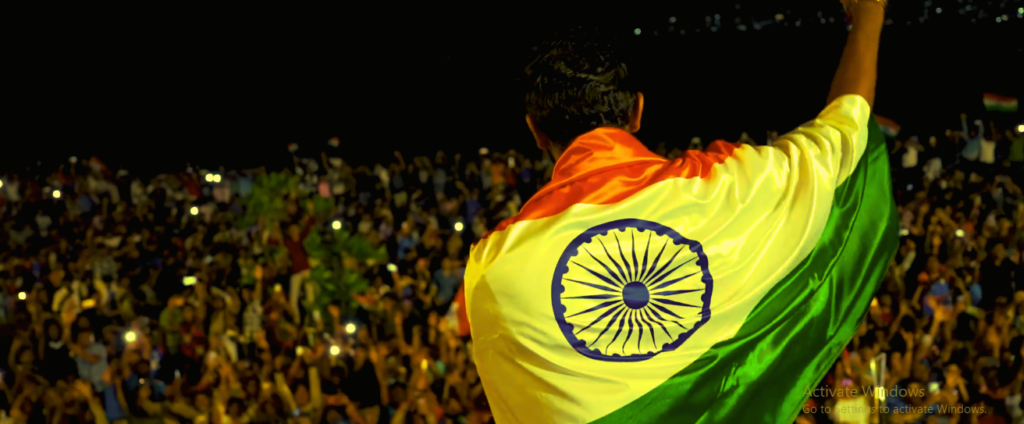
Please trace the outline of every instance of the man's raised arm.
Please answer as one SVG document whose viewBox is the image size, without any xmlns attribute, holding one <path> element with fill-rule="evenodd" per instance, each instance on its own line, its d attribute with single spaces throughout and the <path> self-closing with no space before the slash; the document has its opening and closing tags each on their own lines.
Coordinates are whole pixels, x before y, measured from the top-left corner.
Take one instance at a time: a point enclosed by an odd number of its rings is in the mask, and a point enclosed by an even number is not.
<svg viewBox="0 0 1024 424">
<path fill-rule="evenodd" d="M 815 119 L 784 135 L 774 144 L 785 156 L 790 170 L 795 171 L 793 176 L 801 181 L 800 186 L 813 190 L 831 191 L 845 180 L 857 165 L 865 151 L 868 135 L 868 124 L 870 120 L 875 94 L 880 36 L 884 22 L 886 0 L 842 0 L 852 17 L 853 24 L 828 97 L 828 105 Z M 825 177 L 824 184 L 812 184 L 816 177 Z"/>
<path fill-rule="evenodd" d="M 833 81 L 827 104 L 842 96 L 852 94 L 862 96 L 872 108 L 874 103 L 877 74 L 877 64 L 881 30 L 884 23 L 885 0 L 842 0 L 853 18 L 853 27 L 850 33 L 836 74 Z"/>
</svg>

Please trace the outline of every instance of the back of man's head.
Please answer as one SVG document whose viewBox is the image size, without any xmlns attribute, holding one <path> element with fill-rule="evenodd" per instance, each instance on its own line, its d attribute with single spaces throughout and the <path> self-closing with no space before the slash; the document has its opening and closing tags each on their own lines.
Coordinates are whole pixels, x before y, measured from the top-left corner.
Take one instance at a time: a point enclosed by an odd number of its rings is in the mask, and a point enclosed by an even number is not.
<svg viewBox="0 0 1024 424">
<path fill-rule="evenodd" d="M 559 33 L 551 40 L 542 44 L 537 50 L 539 55 L 526 69 L 525 106 L 537 129 L 541 131 L 556 145 L 564 147 L 577 137 L 596 128 L 607 126 L 628 128 L 638 92 L 628 84 L 627 68 L 621 57 L 621 48 L 617 39 L 593 27 L 579 26 Z"/>
</svg>

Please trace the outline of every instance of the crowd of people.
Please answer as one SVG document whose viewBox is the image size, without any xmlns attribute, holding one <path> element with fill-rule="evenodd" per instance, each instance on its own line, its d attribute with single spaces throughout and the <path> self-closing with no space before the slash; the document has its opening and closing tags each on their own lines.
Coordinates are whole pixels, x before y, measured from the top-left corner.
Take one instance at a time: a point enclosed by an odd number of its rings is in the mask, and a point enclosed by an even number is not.
<svg viewBox="0 0 1024 424">
<path fill-rule="evenodd" d="M 459 289 L 470 244 L 488 228 L 512 215 L 552 167 L 551 159 L 532 162 L 516 154 L 482 155 L 478 161 L 440 155 L 433 160 L 418 156 L 409 164 L 397 152 L 392 165 L 354 166 L 329 153 L 319 159 L 296 159 L 296 168 L 281 172 L 301 177 L 301 184 L 284 199 L 290 216 L 278 222 L 262 221 L 252 228 L 239 228 L 236 224 L 264 169 L 222 173 L 212 182 L 201 172 L 183 172 L 141 181 L 125 171 L 110 172 L 99 160 L 76 161 L 44 175 L 4 175 L 0 189 L 0 288 L 0 315 L 8 361 L 3 371 L 3 410 L 9 422 L 171 422 L 486 423 L 489 419 L 487 401 L 473 363 L 470 340 L 447 315 Z M 308 234 L 333 232 L 341 226 L 388 250 L 389 262 L 375 263 L 344 263 L 371 282 L 354 311 L 341 301 L 319 310 L 306 300 L 311 262 L 302 242 Z M 333 201 L 334 215 L 327 219 L 313 217 L 311 198 Z M 269 253 L 274 246 L 286 248 L 287 254 L 278 256 Z"/>
<path fill-rule="evenodd" d="M 486 423 L 492 420 L 464 326 L 455 318 L 466 257 L 473 241 L 516 212 L 550 177 L 555 161 L 546 153 L 532 157 L 515 152 L 413 158 L 411 164 L 398 152 L 390 165 L 342 161 L 337 139 L 332 150 L 318 158 L 296 158 L 294 168 L 280 171 L 303 181 L 284 200 L 288 217 L 243 228 L 238 225 L 255 182 L 268 170 L 218 171 L 216 180 L 192 169 L 143 181 L 124 170 L 112 171 L 95 159 L 70 162 L 47 172 L 0 175 L 0 353 L 8 352 L 0 377 L 0 423 L 124 423 Z M 871 386 L 871 360 L 885 354 L 885 386 L 924 396 L 888 397 L 881 402 L 899 412 L 901 406 L 963 405 L 984 407 L 982 414 L 888 413 L 889 422 L 1019 422 L 1024 336 L 1024 288 L 1021 253 L 1024 248 L 1024 155 L 1020 133 L 964 129 L 919 142 L 915 137 L 893 144 L 893 170 L 904 233 L 901 247 L 861 329 L 821 387 Z M 371 282 L 353 307 L 343 301 L 315 307 L 316 288 L 309 283 L 313 262 L 302 242 L 309 234 L 336 232 L 340 226 L 387 250 L 388 262 L 346 260 L 343 265 Z M 813 396 L 797 422 L 867 423 L 867 414 L 831 412 L 850 405 L 873 405 L 871 396 Z M 327 220 L 313 213 L 312 199 L 331 201 L 333 213 Z M 671 159 L 684 153 L 661 144 L 654 151 Z M 285 256 L 268 254 L 274 247 L 285 249 Z M 741 143 L 762 145 L 744 134 Z M 702 149 L 699 138 L 688 147 Z"/>
<path fill-rule="evenodd" d="M 972 127 L 961 114 L 962 127 L 931 136 L 924 143 L 916 136 L 892 140 L 892 170 L 901 225 L 901 246 L 858 333 L 821 385 L 816 396 L 811 398 L 797 421 L 803 423 L 871 423 L 876 412 L 887 423 L 1020 423 L 1024 418 L 1021 409 L 1021 384 L 1024 379 L 1024 300 L 1024 196 L 1024 138 L 1014 127 L 1000 131 L 993 122 L 975 121 Z M 869 388 L 878 385 L 886 389 L 881 398 Z"/>
</svg>

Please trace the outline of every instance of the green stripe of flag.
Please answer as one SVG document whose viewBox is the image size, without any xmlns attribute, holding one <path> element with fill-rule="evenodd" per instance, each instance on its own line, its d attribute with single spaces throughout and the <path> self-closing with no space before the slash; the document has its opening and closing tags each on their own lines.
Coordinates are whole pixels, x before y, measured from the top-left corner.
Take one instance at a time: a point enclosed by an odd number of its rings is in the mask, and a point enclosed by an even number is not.
<svg viewBox="0 0 1024 424">
<path fill-rule="evenodd" d="M 1018 108 L 1017 103 L 1008 104 L 998 103 L 986 103 L 986 108 L 988 111 L 1005 112 L 1016 112 Z"/>
<path fill-rule="evenodd" d="M 852 340 L 895 253 L 899 242 L 898 225 L 884 136 L 872 117 L 867 150 L 849 179 L 837 189 L 826 229 L 809 256 L 791 273 L 771 289 L 751 313 L 735 336 L 714 346 L 691 365 L 632 403 L 598 420 L 596 424 L 627 423 L 791 423 L 808 398 L 805 389 L 813 389 L 830 370 L 846 345 Z"/>
</svg>

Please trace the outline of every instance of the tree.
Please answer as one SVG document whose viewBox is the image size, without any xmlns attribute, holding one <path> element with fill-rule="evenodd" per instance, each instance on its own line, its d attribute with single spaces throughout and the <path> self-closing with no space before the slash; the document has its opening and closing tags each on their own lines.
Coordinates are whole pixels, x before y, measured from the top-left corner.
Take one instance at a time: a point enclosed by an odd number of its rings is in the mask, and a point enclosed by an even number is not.
<svg viewBox="0 0 1024 424">
<path fill-rule="evenodd" d="M 326 306 L 332 302 L 338 302 L 350 311 L 357 307 L 355 296 L 369 288 L 369 281 L 363 276 L 364 268 L 387 262 L 388 256 L 384 246 L 374 248 L 367 239 L 357 234 L 353 235 L 346 230 L 342 229 L 323 235 L 314 230 L 303 242 L 311 261 L 310 281 L 314 284 L 316 295 L 312 307 L 318 310 L 325 311 Z"/>
<path fill-rule="evenodd" d="M 369 288 L 369 282 L 363 277 L 362 268 L 367 265 L 386 263 L 388 259 L 384 246 L 376 248 L 365 238 L 342 229 L 321 234 L 320 228 L 314 228 L 302 242 L 310 259 L 310 279 L 315 293 L 311 308 L 323 311 L 330 302 L 338 302 L 351 310 L 357 306 L 354 296 Z M 299 202 L 300 177 L 283 173 L 274 173 L 257 177 L 251 193 L 246 199 L 244 215 L 235 224 L 241 228 L 253 228 L 262 220 L 272 228 L 289 219 L 289 202 Z M 316 195 L 312 198 L 314 219 L 325 221 L 334 215 L 335 205 L 333 199 Z M 279 257 L 287 252 L 281 247 L 273 247 L 267 252 L 269 257 Z"/>
</svg>

